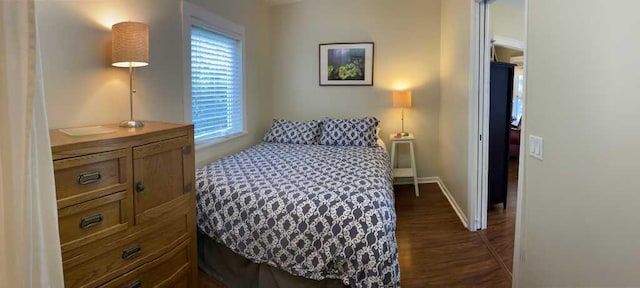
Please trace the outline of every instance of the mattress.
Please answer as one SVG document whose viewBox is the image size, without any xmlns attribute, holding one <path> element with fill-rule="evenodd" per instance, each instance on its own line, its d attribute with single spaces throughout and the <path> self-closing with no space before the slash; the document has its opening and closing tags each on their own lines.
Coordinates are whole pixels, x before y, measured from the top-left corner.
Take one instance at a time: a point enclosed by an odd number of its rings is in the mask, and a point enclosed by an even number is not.
<svg viewBox="0 0 640 288">
<path fill-rule="evenodd" d="M 197 219 L 200 232 L 229 248 L 234 252 L 256 263 L 265 263 L 294 275 L 314 280 L 337 279 L 352 287 L 398 287 L 400 276 L 395 230 L 396 224 L 390 162 L 385 149 L 381 147 L 351 147 L 263 143 L 236 154 L 222 159 L 199 169 L 196 174 L 197 181 Z"/>
</svg>

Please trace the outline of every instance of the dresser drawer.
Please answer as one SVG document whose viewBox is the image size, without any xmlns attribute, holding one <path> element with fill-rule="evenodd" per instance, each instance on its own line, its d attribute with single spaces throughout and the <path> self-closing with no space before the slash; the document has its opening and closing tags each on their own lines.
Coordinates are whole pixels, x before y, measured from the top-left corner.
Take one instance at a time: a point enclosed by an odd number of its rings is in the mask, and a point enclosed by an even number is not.
<svg viewBox="0 0 640 288">
<path fill-rule="evenodd" d="M 63 252 L 96 240 L 100 239 L 128 228 L 130 222 L 128 213 L 130 200 L 126 191 L 122 191 L 117 193 L 58 210 L 58 220 L 60 236 L 60 240 Z"/>
<path fill-rule="evenodd" d="M 130 168 L 130 150 L 126 149 L 94 154 L 78 157 L 54 161 L 56 194 L 58 202 L 58 208 L 62 208 L 66 207 L 113 193 L 119 191 L 128 189 L 128 184 L 127 173 Z"/>
<path fill-rule="evenodd" d="M 102 243 L 93 243 L 81 249 L 85 251 L 84 255 L 77 255 L 75 259 L 65 259 L 64 266 L 65 287 L 94 287 L 143 264 L 170 250 L 174 247 L 188 239 L 190 230 L 188 221 L 190 217 L 184 215 L 148 228 L 150 230 L 142 232 L 117 241 L 111 245 Z M 63 258 L 69 258 L 67 253 Z"/>
<path fill-rule="evenodd" d="M 108 283 L 101 287 L 124 287 L 131 288 L 154 287 L 193 287 L 190 282 L 191 270 L 192 264 L 195 259 L 190 259 L 192 254 L 190 250 L 192 247 L 189 241 L 185 241 L 171 251 L 163 255 L 157 259 L 147 264 Z"/>
</svg>

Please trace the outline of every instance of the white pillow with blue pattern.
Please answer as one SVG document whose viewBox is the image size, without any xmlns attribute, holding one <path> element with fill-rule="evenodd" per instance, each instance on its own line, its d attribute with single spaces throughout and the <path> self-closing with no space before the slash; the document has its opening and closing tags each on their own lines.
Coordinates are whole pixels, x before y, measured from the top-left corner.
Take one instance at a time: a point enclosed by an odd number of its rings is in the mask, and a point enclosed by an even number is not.
<svg viewBox="0 0 640 288">
<path fill-rule="evenodd" d="M 322 135 L 320 141 L 320 145 L 341 146 L 377 146 L 377 137 L 376 133 L 379 120 L 374 117 L 364 117 L 366 118 L 350 119 L 338 119 L 324 118 L 322 125 Z"/>
<path fill-rule="evenodd" d="M 317 144 L 320 138 L 321 128 L 321 121 L 313 120 L 304 122 L 300 122 L 281 119 L 274 119 L 272 125 L 271 129 L 265 137 L 263 141 L 275 143 L 298 144 Z"/>
</svg>

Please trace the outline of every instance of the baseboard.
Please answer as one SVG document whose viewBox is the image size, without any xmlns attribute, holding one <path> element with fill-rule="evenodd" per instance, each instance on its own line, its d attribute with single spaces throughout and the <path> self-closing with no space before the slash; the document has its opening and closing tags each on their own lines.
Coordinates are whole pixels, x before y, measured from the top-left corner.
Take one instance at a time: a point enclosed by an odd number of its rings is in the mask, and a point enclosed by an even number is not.
<svg viewBox="0 0 640 288">
<path fill-rule="evenodd" d="M 448 201 L 464 226 L 464 227 L 468 229 L 468 222 L 467 218 L 462 210 L 440 177 L 434 176 L 436 177 L 420 177 L 417 179 L 419 184 L 437 184 L 445 197 L 446 197 Z M 393 184 L 395 185 L 413 184 L 413 179 L 409 178 L 403 178 L 401 179 L 396 179 Z"/>
<path fill-rule="evenodd" d="M 442 192 L 447 199 L 457 215 L 464 226 L 464 227 L 468 229 L 468 220 L 463 211 L 455 200 L 455 199 L 451 194 L 447 187 L 445 185 L 443 181 L 438 177 L 438 179 L 437 183 Z"/>
</svg>

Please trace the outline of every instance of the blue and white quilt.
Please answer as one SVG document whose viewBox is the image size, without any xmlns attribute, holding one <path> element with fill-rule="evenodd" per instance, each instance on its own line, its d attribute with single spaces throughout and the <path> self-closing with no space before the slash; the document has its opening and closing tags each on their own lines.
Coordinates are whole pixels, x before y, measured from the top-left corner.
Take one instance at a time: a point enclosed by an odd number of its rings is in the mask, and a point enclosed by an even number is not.
<svg viewBox="0 0 640 288">
<path fill-rule="evenodd" d="M 294 275 L 316 280 L 327 279 L 339 279 L 352 287 L 398 287 L 400 279 L 397 245 L 395 236 L 396 220 L 390 163 L 384 148 L 378 146 L 372 147 L 334 146 L 262 143 L 237 154 L 227 157 L 197 170 L 197 218 L 199 230 L 239 254 L 257 263 L 266 263 L 284 270 Z"/>
</svg>

